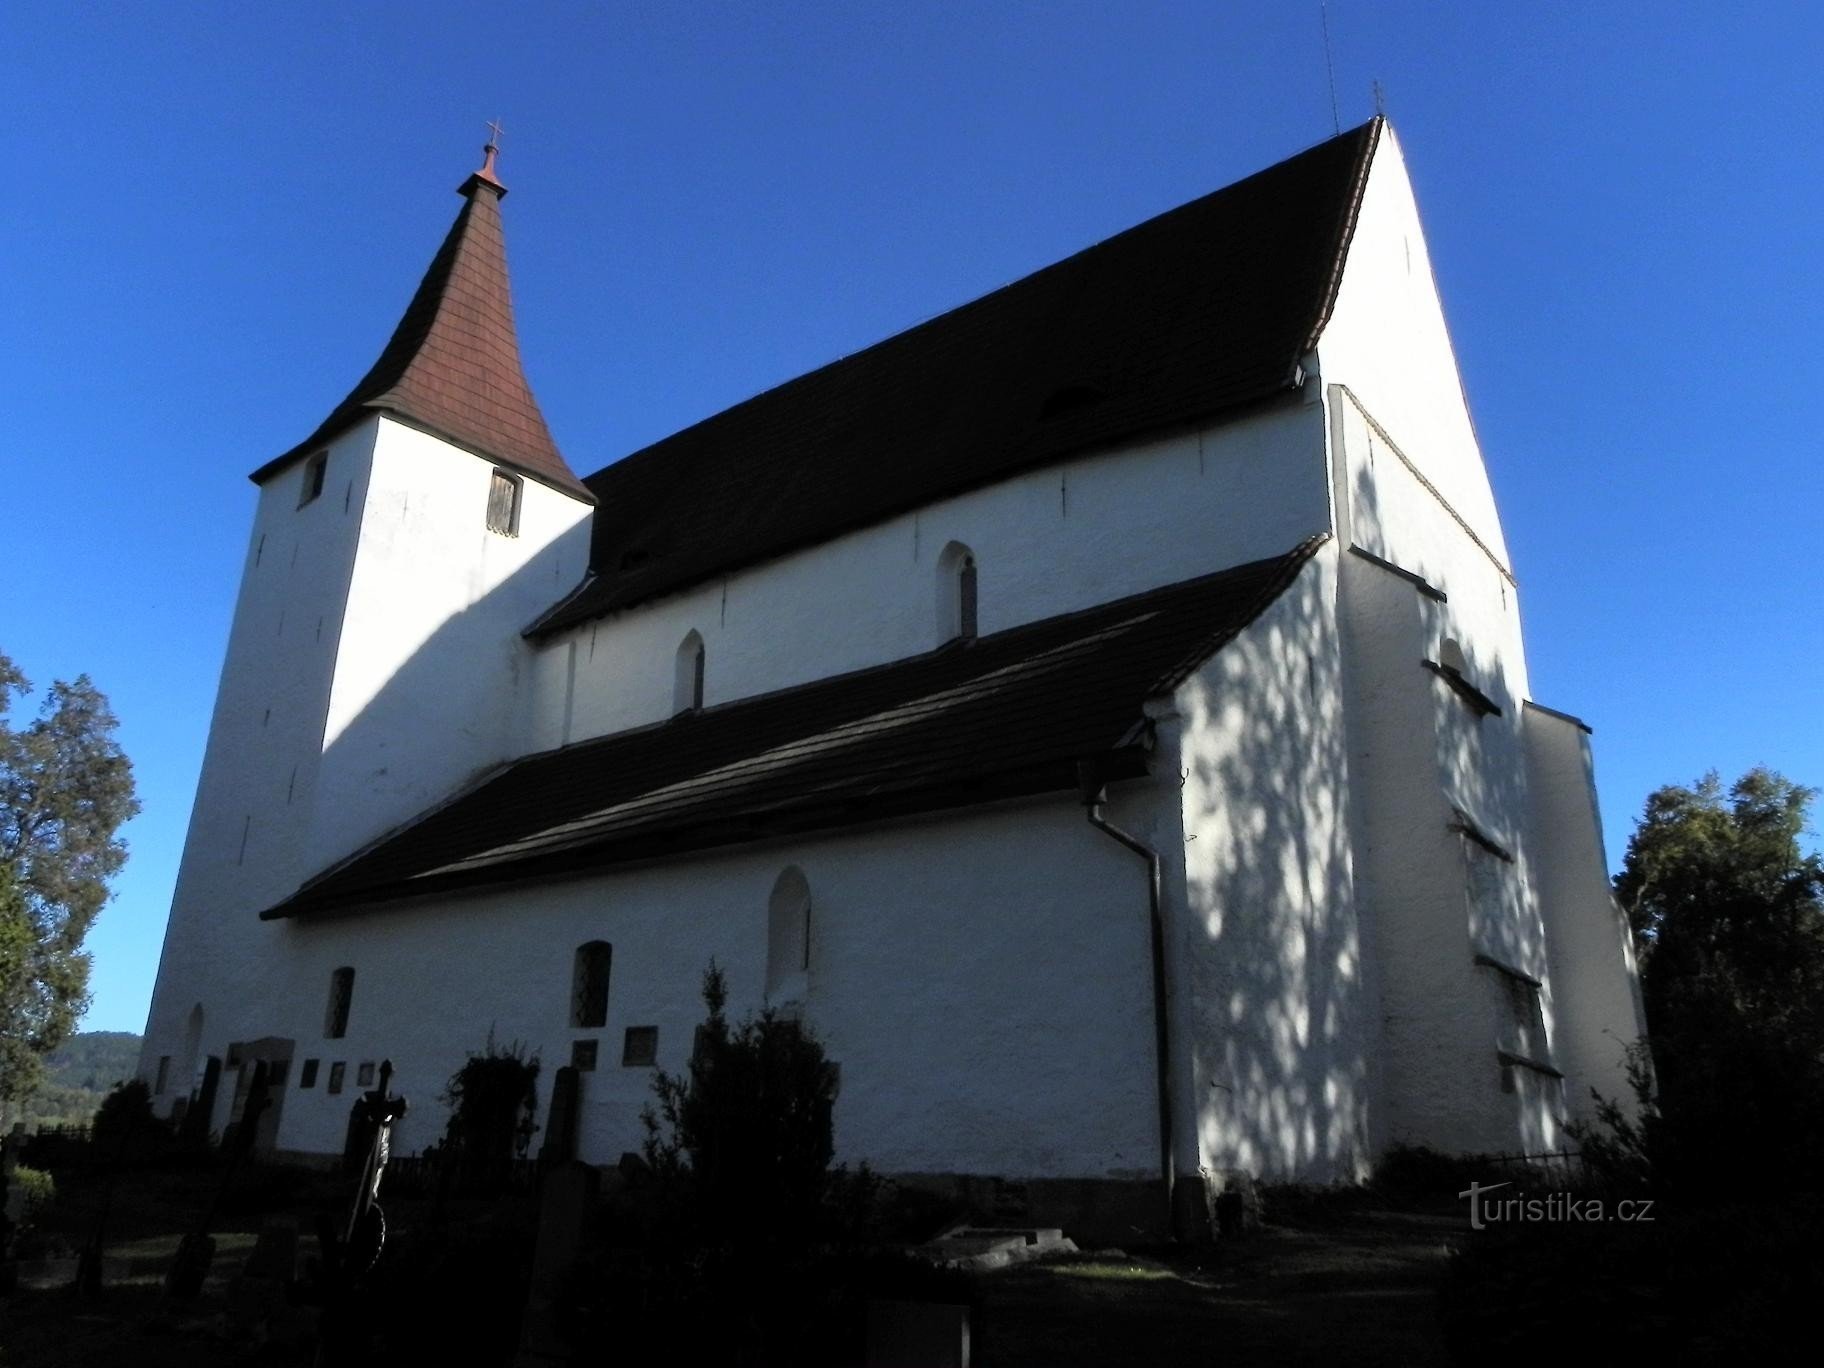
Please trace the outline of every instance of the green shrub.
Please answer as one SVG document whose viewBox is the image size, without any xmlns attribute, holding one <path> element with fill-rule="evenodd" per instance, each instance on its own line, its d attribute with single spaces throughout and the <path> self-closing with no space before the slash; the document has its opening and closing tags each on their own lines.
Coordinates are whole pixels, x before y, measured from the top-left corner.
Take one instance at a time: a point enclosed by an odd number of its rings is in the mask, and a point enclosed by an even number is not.
<svg viewBox="0 0 1824 1368">
<path fill-rule="evenodd" d="M 496 1193 L 506 1185 L 515 1156 L 523 1156 L 537 1127 L 537 1080 L 541 1065 L 538 1056 L 527 1057 L 520 1043 L 499 1047 L 490 1033 L 484 1050 L 472 1054 L 449 1081 L 443 1099 L 453 1108 L 445 1134 L 463 1187 Z"/>
<path fill-rule="evenodd" d="M 23 1193 L 23 1204 L 20 1220 L 21 1225 L 29 1225 L 47 1210 L 55 1199 L 56 1187 L 54 1177 L 46 1171 L 21 1165 L 16 1167 L 8 1180 L 9 1190 Z"/>
<path fill-rule="evenodd" d="M 102 1099 L 90 1132 L 97 1146 L 110 1146 L 123 1151 L 142 1147 L 163 1134 L 163 1128 L 153 1114 L 150 1089 L 143 1080 L 133 1079 L 119 1084 Z"/>
<path fill-rule="evenodd" d="M 678 1198 L 678 1216 L 705 1246 L 749 1249 L 764 1246 L 804 1249 L 815 1239 L 830 1189 L 836 1073 L 816 1039 L 801 1023 L 769 1008 L 731 1027 L 724 1014 L 727 996 L 725 977 L 712 961 L 704 976 L 702 995 L 707 1010 L 687 1072 L 677 1075 L 660 1072 L 654 1081 L 655 1103 L 643 1112 L 646 1158 L 659 1178 Z"/>
</svg>

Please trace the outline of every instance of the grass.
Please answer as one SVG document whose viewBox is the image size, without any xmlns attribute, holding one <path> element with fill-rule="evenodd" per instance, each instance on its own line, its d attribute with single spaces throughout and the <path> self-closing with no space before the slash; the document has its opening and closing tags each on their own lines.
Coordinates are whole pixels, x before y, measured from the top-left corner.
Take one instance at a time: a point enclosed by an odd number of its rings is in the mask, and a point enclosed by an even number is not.
<svg viewBox="0 0 1824 1368">
<path fill-rule="evenodd" d="M 1168 1268 L 1137 1263 L 1111 1263 L 1092 1260 L 1084 1263 L 1069 1263 L 1050 1266 L 1047 1270 L 1057 1277 L 1112 1281 L 1143 1281 L 1178 1278 L 1177 1274 Z"/>
</svg>

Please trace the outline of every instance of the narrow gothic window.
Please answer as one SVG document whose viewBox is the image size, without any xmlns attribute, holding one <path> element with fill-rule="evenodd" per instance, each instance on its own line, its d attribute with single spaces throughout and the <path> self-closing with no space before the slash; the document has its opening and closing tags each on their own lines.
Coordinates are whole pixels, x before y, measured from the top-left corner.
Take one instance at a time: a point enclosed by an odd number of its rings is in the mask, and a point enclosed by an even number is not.
<svg viewBox="0 0 1824 1368">
<path fill-rule="evenodd" d="M 153 1090 L 154 1094 L 162 1095 L 167 1089 L 171 1059 L 170 1055 L 159 1056 L 155 1084 Z"/>
<path fill-rule="evenodd" d="M 344 1062 L 339 1061 L 331 1064 L 326 1092 L 330 1094 L 338 1094 L 343 1091 L 346 1066 Z"/>
<path fill-rule="evenodd" d="M 796 866 L 790 866 L 778 876 L 769 900 L 766 993 L 770 1002 L 803 997 L 809 961 L 811 897 L 807 879 Z"/>
<path fill-rule="evenodd" d="M 674 693 L 674 714 L 701 709 L 704 701 L 705 651 L 702 637 L 693 629 L 679 646 L 675 664 Z"/>
<path fill-rule="evenodd" d="M 325 1023 L 325 1037 L 333 1039 L 345 1037 L 351 1007 L 355 970 L 347 966 L 336 969 L 332 974 Z"/>
<path fill-rule="evenodd" d="M 577 948 L 574 957 L 570 1026 L 577 1028 L 595 1028 L 605 1025 L 612 954 L 610 943 L 594 940 Z"/>
<path fill-rule="evenodd" d="M 321 1061 L 314 1059 L 305 1059 L 301 1072 L 299 1085 L 301 1089 L 315 1088 L 317 1081 Z"/>
<path fill-rule="evenodd" d="M 505 536 L 517 536 L 519 528 L 520 505 L 523 486 L 519 478 L 496 468 L 492 474 L 487 511 L 487 530 Z"/>
<path fill-rule="evenodd" d="M 322 493 L 325 483 L 328 452 L 317 452 L 308 458 L 304 467 L 298 507 L 301 508 L 317 499 Z"/>
<path fill-rule="evenodd" d="M 956 640 L 972 640 L 978 633 L 978 569 L 976 559 L 969 547 L 952 541 L 944 548 L 937 561 L 937 599 L 938 639 L 940 644 Z"/>
</svg>

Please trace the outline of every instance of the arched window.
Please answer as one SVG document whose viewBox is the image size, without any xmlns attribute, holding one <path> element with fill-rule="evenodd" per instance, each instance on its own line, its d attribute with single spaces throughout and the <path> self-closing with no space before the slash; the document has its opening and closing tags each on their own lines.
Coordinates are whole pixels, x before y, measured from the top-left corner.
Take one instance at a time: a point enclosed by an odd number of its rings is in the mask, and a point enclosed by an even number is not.
<svg viewBox="0 0 1824 1368">
<path fill-rule="evenodd" d="M 574 955 L 570 1023 L 574 1028 L 597 1028 L 605 1026 L 612 956 L 611 944 L 600 941 L 591 941 L 578 947 Z"/>
<path fill-rule="evenodd" d="M 337 1039 L 345 1036 L 352 1002 L 352 995 L 356 971 L 351 967 L 343 966 L 332 972 L 325 1022 L 325 1038 Z"/>
<path fill-rule="evenodd" d="M 674 713 L 682 713 L 702 708 L 704 696 L 705 654 L 703 639 L 692 629 L 678 648 L 675 665 L 674 696 Z"/>
<path fill-rule="evenodd" d="M 961 542 L 951 542 L 944 549 L 937 561 L 937 601 L 939 643 L 958 639 L 969 640 L 977 636 L 978 620 L 977 593 L 978 569 L 975 554 Z"/>
<path fill-rule="evenodd" d="M 768 904 L 768 947 L 766 981 L 766 994 L 769 1001 L 789 1000 L 802 997 L 806 988 L 810 949 L 811 895 L 805 875 L 795 866 L 788 866 L 776 879 Z"/>
</svg>

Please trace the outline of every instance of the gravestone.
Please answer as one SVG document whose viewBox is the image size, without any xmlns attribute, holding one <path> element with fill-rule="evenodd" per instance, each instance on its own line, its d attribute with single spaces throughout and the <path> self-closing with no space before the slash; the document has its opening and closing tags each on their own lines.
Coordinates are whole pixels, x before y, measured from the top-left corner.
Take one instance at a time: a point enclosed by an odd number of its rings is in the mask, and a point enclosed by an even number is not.
<svg viewBox="0 0 1824 1368">
<path fill-rule="evenodd" d="M 869 1299 L 866 1322 L 866 1368 L 969 1368 L 971 1358 L 969 1306 L 957 1304 Z"/>
<path fill-rule="evenodd" d="M 568 1162 L 576 1157 L 576 1142 L 580 1097 L 580 1073 L 575 1067 L 566 1065 L 556 1070 L 544 1139 L 539 1158 L 547 1164 Z"/>
<path fill-rule="evenodd" d="M 202 1083 L 195 1100 L 185 1113 L 179 1134 L 184 1143 L 200 1146 L 208 1141 L 223 1066 L 221 1057 L 209 1056 L 206 1062 Z"/>
<path fill-rule="evenodd" d="M 261 1345 L 272 1340 L 281 1325 L 291 1328 L 298 1317 L 292 1314 L 290 1293 L 297 1274 L 299 1235 L 296 1220 L 274 1217 L 263 1222 L 253 1250 L 229 1289 L 229 1320 L 237 1334 Z"/>
<path fill-rule="evenodd" d="M 573 1161 L 555 1165 L 543 1177 L 539 1225 L 532 1276 L 515 1368 L 542 1368 L 571 1362 L 573 1350 L 562 1334 L 557 1321 L 555 1300 L 567 1270 L 576 1262 L 599 1188 L 599 1176 L 593 1166 Z"/>
</svg>

